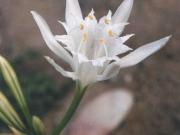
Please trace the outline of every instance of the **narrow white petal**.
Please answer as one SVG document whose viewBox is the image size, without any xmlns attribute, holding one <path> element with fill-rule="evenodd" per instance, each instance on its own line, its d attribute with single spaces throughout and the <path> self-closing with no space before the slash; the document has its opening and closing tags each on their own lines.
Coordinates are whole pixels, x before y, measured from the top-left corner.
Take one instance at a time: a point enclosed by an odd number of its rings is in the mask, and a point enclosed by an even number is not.
<svg viewBox="0 0 180 135">
<path fill-rule="evenodd" d="M 75 16 L 76 17 L 80 19 L 84 18 L 82 16 L 82 14 L 78 0 L 66 0 L 66 22 L 68 25 L 72 25 L 73 24 L 75 20 L 73 20 Z"/>
<path fill-rule="evenodd" d="M 116 56 L 127 52 L 128 51 L 133 50 L 131 48 L 125 45 L 120 42 L 118 43 L 117 41 L 117 43 L 111 46 L 111 44 L 108 48 L 108 55 L 112 57 L 112 56 Z"/>
<path fill-rule="evenodd" d="M 75 46 L 74 41 L 72 37 L 68 35 L 56 35 L 55 38 L 56 40 L 65 45 L 66 45 L 66 48 L 70 51 L 74 51 Z"/>
<path fill-rule="evenodd" d="M 120 37 L 116 39 L 112 38 L 113 39 L 109 39 L 108 44 L 108 54 L 110 57 L 119 55 L 127 52 L 128 51 L 132 50 L 133 49 L 129 47 L 122 43 L 126 42 L 124 41 L 128 39 L 128 37 L 131 37 L 129 36 L 126 37 Z"/>
<path fill-rule="evenodd" d="M 78 63 L 80 63 L 80 64 L 84 62 L 88 62 L 89 61 L 87 57 L 84 55 L 80 53 L 75 54 L 77 55 Z"/>
<path fill-rule="evenodd" d="M 107 16 L 107 18 L 111 20 L 112 16 L 112 12 L 113 11 L 109 10 Z"/>
<path fill-rule="evenodd" d="M 49 27 L 45 21 L 39 14 L 34 11 L 31 11 L 32 14 L 37 24 L 44 39 L 48 47 L 57 55 L 62 59 L 68 63 L 71 64 L 72 62 L 72 58 L 68 52 L 59 44 L 58 43 L 55 39 Z"/>
<path fill-rule="evenodd" d="M 107 57 L 106 56 L 97 58 L 95 59 L 91 59 L 91 60 L 86 57 L 86 56 L 79 53 L 80 54 L 73 54 L 78 56 L 77 57 L 79 64 L 86 63 L 90 63 L 95 67 L 103 67 L 106 62 L 114 61 L 118 61 L 119 59 L 117 56 Z"/>
<path fill-rule="evenodd" d="M 54 60 L 47 56 L 45 56 L 46 60 L 59 72 L 64 76 L 69 78 L 73 78 L 71 79 L 76 80 L 77 78 L 77 77 L 74 72 L 70 72 L 66 71 L 61 67 L 57 64 L 56 64 Z"/>
<path fill-rule="evenodd" d="M 114 61 L 112 60 L 117 61 L 115 60 L 120 59 L 116 56 L 108 57 L 104 56 L 106 57 L 102 57 L 92 60 L 88 60 L 92 62 L 93 66 L 98 67 L 103 67 L 105 63 L 109 62 L 108 63 L 111 61 Z"/>
<path fill-rule="evenodd" d="M 136 65 L 137 64 L 143 60 L 157 51 L 163 47 L 169 40 L 171 36 L 167 36 L 169 37 L 166 37 L 157 41 L 155 41 L 151 43 L 145 45 L 137 49 L 131 53 L 119 60 L 121 61 L 119 63 L 121 68 L 123 68 Z"/>
<path fill-rule="evenodd" d="M 112 22 L 115 23 L 127 22 L 128 19 L 130 15 L 132 9 L 133 3 L 134 0 L 124 0 L 122 4 L 120 5 L 115 13 L 112 18 Z"/>
<path fill-rule="evenodd" d="M 112 25 L 112 29 L 118 36 L 122 34 L 123 31 L 127 24 L 128 25 L 130 23 L 117 23 Z"/>
<path fill-rule="evenodd" d="M 132 50 L 133 49 L 123 44 L 124 43 L 131 37 L 135 34 L 130 34 L 122 37 L 120 37 L 117 39 L 112 41 L 112 42 L 108 47 L 108 52 L 109 56 L 114 56 L 122 54 Z"/>
<path fill-rule="evenodd" d="M 86 86 L 95 82 L 96 82 L 97 75 L 97 71 L 98 71 L 97 67 L 93 66 L 91 62 L 84 62 L 78 65 L 80 66 L 78 67 L 76 73 L 77 71 L 77 75 L 79 79 L 79 82 L 80 80 L 82 86 Z"/>
<path fill-rule="evenodd" d="M 121 43 L 124 43 L 133 36 L 136 34 L 128 34 L 128 35 L 121 37 L 120 36 L 120 40 L 123 42 Z"/>
<path fill-rule="evenodd" d="M 69 29 L 66 23 L 61 21 L 58 21 L 64 28 L 67 34 L 68 32 L 69 34 Z"/>
<path fill-rule="evenodd" d="M 102 75 L 98 75 L 97 81 L 100 81 L 107 80 L 114 77 L 119 73 L 120 67 L 118 63 L 116 62 L 112 62 L 114 63 L 109 64 L 106 68 L 104 72 L 103 71 Z"/>
</svg>

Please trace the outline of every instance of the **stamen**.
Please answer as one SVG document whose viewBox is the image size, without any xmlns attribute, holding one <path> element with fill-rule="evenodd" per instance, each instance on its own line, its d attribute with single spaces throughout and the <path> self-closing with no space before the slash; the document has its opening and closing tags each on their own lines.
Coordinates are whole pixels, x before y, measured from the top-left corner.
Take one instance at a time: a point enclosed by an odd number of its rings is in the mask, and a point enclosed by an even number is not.
<svg viewBox="0 0 180 135">
<path fill-rule="evenodd" d="M 113 38 L 114 34 L 112 30 L 110 30 L 109 29 L 108 34 L 111 38 L 112 36 Z"/>
<path fill-rule="evenodd" d="M 104 43 L 103 47 L 104 47 L 106 57 L 108 57 L 108 52 L 107 47 Z"/>
<path fill-rule="evenodd" d="M 79 45 L 78 49 L 78 53 L 79 53 L 82 47 L 82 45 L 84 45 L 88 40 L 88 33 L 86 32 L 82 34 L 84 35 L 83 36 Z"/>
<path fill-rule="evenodd" d="M 87 42 L 88 38 L 88 33 L 84 33 L 83 36 L 83 42 Z"/>
<path fill-rule="evenodd" d="M 104 45 L 105 43 L 105 39 L 101 38 L 103 39 L 99 39 L 99 43 L 100 45 Z"/>
<path fill-rule="evenodd" d="M 88 17 L 91 21 L 92 20 L 95 18 L 91 15 L 88 15 Z"/>
<path fill-rule="evenodd" d="M 80 25 L 80 29 L 83 30 L 84 28 L 84 24 L 81 23 Z"/>
<path fill-rule="evenodd" d="M 99 39 L 99 44 L 103 46 L 105 53 L 106 57 L 108 57 L 108 52 L 105 39 L 101 38 L 103 39 Z"/>
<path fill-rule="evenodd" d="M 111 20 L 106 17 L 105 17 L 104 21 L 106 24 L 110 24 Z"/>
</svg>

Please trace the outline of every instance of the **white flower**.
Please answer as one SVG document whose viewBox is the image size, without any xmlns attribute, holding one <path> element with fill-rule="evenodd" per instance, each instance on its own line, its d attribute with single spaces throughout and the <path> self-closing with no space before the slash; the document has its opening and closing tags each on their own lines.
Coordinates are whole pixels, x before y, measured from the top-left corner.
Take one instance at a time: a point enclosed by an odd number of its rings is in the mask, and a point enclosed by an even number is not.
<svg viewBox="0 0 180 135">
<path fill-rule="evenodd" d="M 44 19 L 40 15 L 34 11 L 31 12 L 35 20 L 48 47 L 57 55 L 71 66 L 73 72 L 66 71 L 53 60 L 47 56 L 46 58 L 56 69 L 58 71 L 64 76 L 71 78 L 74 80 L 79 80 L 83 86 L 99 81 L 106 80 L 111 78 L 117 75 L 120 69 L 138 64 L 138 63 L 160 49 L 166 44 L 170 37 L 170 36 L 164 38 L 154 42 L 145 45 L 132 52 L 125 57 L 119 58 L 117 55 L 133 50 L 124 44 L 134 34 L 130 34 L 122 37 L 119 37 L 127 24 L 128 19 L 133 5 L 133 0 L 124 0 L 117 10 L 113 16 L 110 10 L 107 15 L 101 18 L 97 21 L 96 17 L 94 15 L 94 11 L 92 10 L 87 17 L 83 18 L 81 10 L 79 5 L 78 0 L 66 0 L 66 22 L 59 21 L 64 27 L 68 35 L 53 35 Z"/>
</svg>

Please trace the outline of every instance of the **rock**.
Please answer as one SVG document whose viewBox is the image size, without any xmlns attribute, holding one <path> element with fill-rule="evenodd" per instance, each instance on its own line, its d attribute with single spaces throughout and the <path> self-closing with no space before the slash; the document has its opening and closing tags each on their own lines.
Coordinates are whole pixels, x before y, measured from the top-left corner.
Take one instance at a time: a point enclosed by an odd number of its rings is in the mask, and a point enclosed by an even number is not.
<svg viewBox="0 0 180 135">
<path fill-rule="evenodd" d="M 89 102 L 82 110 L 83 111 L 76 113 L 78 114 L 76 118 L 72 121 L 68 128 L 67 133 L 69 135 L 106 135 L 112 131 L 122 122 L 129 111 L 133 103 L 133 99 L 131 94 L 128 92 L 124 90 L 117 89 L 115 90 L 111 90 L 97 97 L 92 101 Z"/>
</svg>

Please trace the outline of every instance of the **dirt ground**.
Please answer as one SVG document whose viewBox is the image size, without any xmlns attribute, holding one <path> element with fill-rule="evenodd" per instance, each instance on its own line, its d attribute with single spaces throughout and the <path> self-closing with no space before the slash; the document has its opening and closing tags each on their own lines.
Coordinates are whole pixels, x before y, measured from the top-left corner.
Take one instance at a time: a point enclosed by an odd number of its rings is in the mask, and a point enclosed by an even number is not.
<svg viewBox="0 0 180 135">
<path fill-rule="evenodd" d="M 125 31 L 125 33 L 134 33 L 137 35 L 127 43 L 130 47 L 135 48 L 149 42 L 171 34 L 174 35 L 166 47 L 142 63 L 134 67 L 122 70 L 117 78 L 110 81 L 104 82 L 97 84 L 90 89 L 83 101 L 82 106 L 99 94 L 113 87 L 124 87 L 129 89 L 133 93 L 135 100 L 134 106 L 125 120 L 111 135 L 179 135 L 180 133 L 180 58 L 180 8 L 180 4 L 179 0 L 135 0 L 133 10 L 129 21 L 130 24 Z M 24 1 L 14 0 L 13 2 L 10 0 L 0 0 L 0 40 L 2 48 L 0 52 L 6 56 L 12 57 L 24 49 L 33 48 L 40 51 L 43 55 L 52 54 L 45 46 L 40 34 L 28 10 L 34 9 L 41 13 L 46 19 L 52 28 L 53 32 L 62 34 L 64 31 L 57 23 L 57 19 L 64 18 L 64 0 L 49 0 L 45 1 L 39 0 Z M 85 14 L 87 14 L 93 6 L 97 16 L 101 16 L 107 13 L 109 8 L 114 11 L 123 0 L 80 0 L 80 3 Z M 51 130 L 53 123 L 57 120 L 56 116 L 61 117 L 71 99 L 73 93 L 69 93 L 68 97 L 65 97 L 63 102 L 60 102 L 55 105 L 54 109 L 50 111 L 44 119 L 47 126 L 47 130 Z M 55 70 L 54 72 L 55 75 L 59 76 Z M 64 77 L 57 77 L 61 80 Z M 51 69 L 50 65 L 48 68 Z"/>
</svg>

